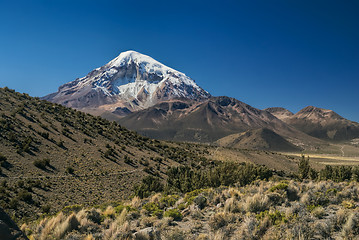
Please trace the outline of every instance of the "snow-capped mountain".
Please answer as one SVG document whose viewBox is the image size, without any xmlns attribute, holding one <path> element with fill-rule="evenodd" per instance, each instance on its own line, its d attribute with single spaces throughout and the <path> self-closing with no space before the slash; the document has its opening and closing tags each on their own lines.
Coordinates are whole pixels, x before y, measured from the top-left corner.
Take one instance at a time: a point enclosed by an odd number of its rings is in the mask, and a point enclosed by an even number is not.
<svg viewBox="0 0 359 240">
<path fill-rule="evenodd" d="M 105 65 L 92 71 L 86 76 L 60 86 L 58 92 L 46 96 L 44 99 L 61 104 L 66 106 L 89 111 L 97 109 L 99 113 L 106 111 L 118 113 L 126 113 L 150 107 L 162 101 L 178 98 L 183 98 L 197 100 L 203 100 L 209 98 L 210 94 L 201 88 L 189 77 L 182 73 L 164 65 L 150 57 L 134 51 L 126 51 Z"/>
</svg>

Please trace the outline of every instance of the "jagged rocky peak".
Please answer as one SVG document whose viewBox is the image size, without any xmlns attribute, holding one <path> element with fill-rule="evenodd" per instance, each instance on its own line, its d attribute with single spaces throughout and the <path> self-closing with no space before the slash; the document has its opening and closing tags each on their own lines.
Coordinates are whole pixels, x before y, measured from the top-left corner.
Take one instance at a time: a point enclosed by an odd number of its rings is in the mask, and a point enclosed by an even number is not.
<svg viewBox="0 0 359 240">
<path fill-rule="evenodd" d="M 105 110 L 114 111 L 119 108 L 126 108 L 131 111 L 143 109 L 165 100 L 180 98 L 184 98 L 198 100 L 203 100 L 209 98 L 210 94 L 198 86 L 191 78 L 180 72 L 168 67 L 148 56 L 134 51 L 128 51 L 120 53 L 120 55 L 103 66 L 92 71 L 86 76 L 65 84 L 60 87 L 58 91 L 45 97 L 47 100 L 65 105 L 66 106 L 80 109 L 93 108 L 99 108 Z"/>
<path fill-rule="evenodd" d="M 295 114 L 294 117 L 299 118 L 304 118 L 308 120 L 315 120 L 320 121 L 323 119 L 328 119 L 332 120 L 336 119 L 339 120 L 343 120 L 345 119 L 338 114 L 331 110 L 325 109 L 320 108 L 312 106 L 307 106 Z"/>
<path fill-rule="evenodd" d="M 294 115 L 293 113 L 286 109 L 281 107 L 273 107 L 265 109 L 265 110 L 269 112 L 273 115 L 279 119 L 283 121 L 289 118 Z"/>
</svg>

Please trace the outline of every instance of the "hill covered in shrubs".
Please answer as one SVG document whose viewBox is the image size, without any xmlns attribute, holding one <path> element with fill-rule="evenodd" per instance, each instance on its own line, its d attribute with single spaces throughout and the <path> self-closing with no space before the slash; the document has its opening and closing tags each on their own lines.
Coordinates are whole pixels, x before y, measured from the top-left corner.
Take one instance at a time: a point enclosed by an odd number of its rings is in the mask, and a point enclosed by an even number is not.
<svg viewBox="0 0 359 240">
<path fill-rule="evenodd" d="M 59 105 L 28 96 L 7 88 L 0 88 L 0 206 L 17 220 L 35 219 L 45 213 L 54 213 L 66 206 L 80 203 L 86 205 L 92 205 L 128 197 L 132 193 L 133 185 L 148 175 L 155 176 L 163 180 L 168 167 L 191 163 L 195 166 L 205 165 L 206 159 L 202 157 L 203 151 L 196 148 L 186 148 L 173 143 L 167 143 L 143 137 L 122 127 L 116 123 Z"/>
</svg>

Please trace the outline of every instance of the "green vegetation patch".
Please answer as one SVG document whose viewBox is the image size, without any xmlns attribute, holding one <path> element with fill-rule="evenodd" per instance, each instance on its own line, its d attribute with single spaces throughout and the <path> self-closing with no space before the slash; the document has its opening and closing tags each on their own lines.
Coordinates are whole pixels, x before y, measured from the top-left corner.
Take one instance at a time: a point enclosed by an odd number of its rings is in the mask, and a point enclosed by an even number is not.
<svg viewBox="0 0 359 240">
<path fill-rule="evenodd" d="M 261 212 L 256 215 L 256 219 L 259 221 L 261 221 L 265 219 L 267 217 L 269 218 L 272 225 L 279 225 L 283 223 L 287 223 L 288 221 L 288 220 L 285 216 L 285 214 L 280 212 L 281 211 L 276 210 L 274 211 L 270 211 L 266 210 L 266 211 Z"/>
<path fill-rule="evenodd" d="M 282 182 L 274 186 L 273 186 L 268 190 L 271 192 L 273 192 L 277 190 L 287 190 L 288 188 L 288 184 L 284 182 Z"/>
<path fill-rule="evenodd" d="M 179 195 L 167 195 L 163 197 L 160 200 L 161 205 L 164 205 L 166 207 L 170 207 L 174 206 L 177 201 L 180 197 Z"/>
<path fill-rule="evenodd" d="M 174 219 L 175 221 L 179 221 L 182 220 L 182 215 L 179 211 L 178 209 L 169 209 L 164 213 L 164 217 L 170 217 Z"/>
<path fill-rule="evenodd" d="M 147 210 L 150 214 L 152 216 L 157 216 L 158 218 L 162 217 L 163 213 L 163 210 L 160 209 L 159 205 L 158 205 L 155 203 L 151 202 L 146 204 L 143 206 L 143 209 Z"/>
</svg>

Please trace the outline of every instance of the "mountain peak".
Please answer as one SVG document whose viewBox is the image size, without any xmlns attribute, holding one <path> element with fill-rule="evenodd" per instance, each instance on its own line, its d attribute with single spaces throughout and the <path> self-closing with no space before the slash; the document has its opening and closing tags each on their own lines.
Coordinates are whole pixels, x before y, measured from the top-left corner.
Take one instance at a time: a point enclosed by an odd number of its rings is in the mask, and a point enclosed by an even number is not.
<svg viewBox="0 0 359 240">
<path fill-rule="evenodd" d="M 143 62 L 154 63 L 164 66 L 164 65 L 160 63 L 151 57 L 147 55 L 137 52 L 133 50 L 127 50 L 129 51 L 122 52 L 115 58 L 108 63 L 108 65 L 115 66 L 120 66 L 123 64 L 125 64 L 131 61 L 139 62 Z"/>
<path fill-rule="evenodd" d="M 319 111 L 324 110 L 326 109 L 322 109 L 314 106 L 308 106 L 304 108 L 299 111 L 300 112 L 306 112 Z M 330 111 L 329 109 L 328 111 Z"/>
<path fill-rule="evenodd" d="M 162 101 L 178 98 L 184 98 L 201 101 L 210 97 L 211 95 L 197 85 L 193 79 L 178 71 L 164 65 L 151 57 L 132 50 L 121 53 L 115 58 L 103 66 L 92 71 L 84 77 L 60 86 L 58 92 L 46 96 L 44 99 L 70 107 L 84 110 L 91 109 L 97 109 L 94 111 L 112 112 L 119 108 L 126 108 L 131 111 L 135 111 L 152 106 Z"/>
<path fill-rule="evenodd" d="M 331 110 L 320 108 L 313 106 L 308 106 L 297 112 L 294 116 L 297 118 L 305 118 L 319 121 L 321 119 L 326 119 L 330 120 L 337 119 L 344 119 L 343 117 Z"/>
<path fill-rule="evenodd" d="M 338 114 L 331 110 L 320 108 L 313 106 L 307 106 L 298 112 L 286 121 L 286 123 L 310 135 L 321 139 L 339 141 L 346 140 L 350 140 L 359 137 L 359 124 L 351 121 L 344 118 Z"/>
<path fill-rule="evenodd" d="M 264 110 L 270 113 L 279 119 L 283 121 L 289 118 L 294 115 L 293 113 L 286 109 L 281 107 L 271 107 Z"/>
</svg>

